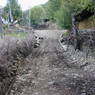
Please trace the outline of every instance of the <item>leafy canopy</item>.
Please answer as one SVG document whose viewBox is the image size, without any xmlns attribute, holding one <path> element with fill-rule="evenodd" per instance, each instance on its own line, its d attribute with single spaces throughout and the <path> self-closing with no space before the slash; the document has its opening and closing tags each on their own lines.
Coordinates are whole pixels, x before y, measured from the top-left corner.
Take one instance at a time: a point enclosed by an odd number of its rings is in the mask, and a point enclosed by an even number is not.
<svg viewBox="0 0 95 95">
<path fill-rule="evenodd" d="M 95 10 L 95 1 L 93 0 L 49 0 L 47 7 L 48 11 L 47 12 L 51 20 L 51 17 L 57 24 L 63 28 L 70 29 L 72 25 L 71 22 L 71 15 L 73 14 L 77 14 L 83 10 L 85 9 L 90 10 Z"/>
<path fill-rule="evenodd" d="M 8 18 L 10 14 L 10 10 L 11 10 L 11 14 L 13 18 L 13 21 L 21 19 L 22 15 L 22 11 L 17 1 L 18 0 L 8 0 L 7 4 L 4 8 L 3 18 L 4 16 L 5 19 L 9 19 Z"/>
<path fill-rule="evenodd" d="M 37 6 L 33 8 L 30 10 L 31 15 L 30 13 L 31 21 L 31 23 L 34 24 L 38 24 L 42 21 L 41 20 L 45 19 L 47 15 L 46 14 L 46 10 L 42 7 L 44 6 Z"/>
</svg>

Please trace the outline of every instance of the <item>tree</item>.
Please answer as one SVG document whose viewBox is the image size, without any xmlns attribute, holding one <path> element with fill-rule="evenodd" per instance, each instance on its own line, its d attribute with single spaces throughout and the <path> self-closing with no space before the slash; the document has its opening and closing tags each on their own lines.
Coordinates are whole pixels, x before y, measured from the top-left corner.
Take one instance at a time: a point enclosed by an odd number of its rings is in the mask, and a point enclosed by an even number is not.
<svg viewBox="0 0 95 95">
<path fill-rule="evenodd" d="M 48 3 L 48 4 L 47 8 L 49 13 L 48 12 L 49 15 L 51 20 L 55 21 L 55 17 L 54 19 L 55 14 L 60 8 L 61 4 L 61 0 L 50 0 Z"/>
<path fill-rule="evenodd" d="M 21 18 L 22 16 L 22 12 L 20 6 L 18 5 L 18 1 L 16 0 L 8 0 L 6 7 L 5 5 L 3 16 L 5 19 L 9 19 L 9 22 L 11 22 L 10 19 L 13 19 L 12 23 L 13 22 L 16 20 L 22 19 Z"/>
<path fill-rule="evenodd" d="M 47 9 L 49 15 L 53 20 L 54 21 L 60 26 L 63 28 L 68 29 L 70 29 L 72 25 L 71 20 L 71 16 L 72 14 L 75 15 L 79 13 L 83 10 L 85 9 L 95 11 L 95 1 L 93 0 L 49 0 L 47 7 L 48 11 Z"/>
<path fill-rule="evenodd" d="M 40 24 L 43 19 L 47 18 L 45 8 L 44 10 L 43 6 L 37 6 L 35 7 L 30 10 L 31 12 L 30 16 L 31 20 L 31 24 L 38 25 L 36 24 Z"/>
<path fill-rule="evenodd" d="M 64 8 L 61 8 L 60 10 L 55 13 L 55 20 L 58 25 L 65 29 L 71 29 L 72 24 L 71 21 L 71 15 L 69 10 Z"/>
<path fill-rule="evenodd" d="M 0 33 L 4 32 L 3 31 L 2 22 L 1 16 L 0 15 Z"/>
</svg>

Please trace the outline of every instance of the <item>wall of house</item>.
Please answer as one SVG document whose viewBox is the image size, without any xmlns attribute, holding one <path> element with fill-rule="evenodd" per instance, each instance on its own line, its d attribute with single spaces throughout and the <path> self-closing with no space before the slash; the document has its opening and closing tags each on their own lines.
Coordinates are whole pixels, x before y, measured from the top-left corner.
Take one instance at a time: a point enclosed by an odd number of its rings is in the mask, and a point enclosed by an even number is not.
<svg viewBox="0 0 95 95">
<path fill-rule="evenodd" d="M 95 29 L 95 16 L 91 17 L 90 18 L 83 21 L 79 23 L 79 29 Z"/>
</svg>

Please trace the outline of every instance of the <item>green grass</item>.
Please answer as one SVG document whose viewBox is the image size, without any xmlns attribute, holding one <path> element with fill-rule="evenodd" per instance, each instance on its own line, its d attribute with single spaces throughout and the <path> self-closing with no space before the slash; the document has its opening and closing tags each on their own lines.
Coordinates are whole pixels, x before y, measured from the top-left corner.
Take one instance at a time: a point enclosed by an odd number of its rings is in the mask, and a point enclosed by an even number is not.
<svg viewBox="0 0 95 95">
<path fill-rule="evenodd" d="M 27 36 L 27 33 L 16 33 L 12 32 L 14 33 L 9 33 L 6 35 L 13 37 L 19 38 L 23 38 Z"/>
<path fill-rule="evenodd" d="M 18 38 L 24 38 L 29 34 L 27 33 L 21 32 L 17 33 L 13 32 L 11 33 L 5 33 L 5 37 L 6 36 L 8 36 Z M 0 35 L 4 35 L 3 33 L 0 33 Z"/>
</svg>

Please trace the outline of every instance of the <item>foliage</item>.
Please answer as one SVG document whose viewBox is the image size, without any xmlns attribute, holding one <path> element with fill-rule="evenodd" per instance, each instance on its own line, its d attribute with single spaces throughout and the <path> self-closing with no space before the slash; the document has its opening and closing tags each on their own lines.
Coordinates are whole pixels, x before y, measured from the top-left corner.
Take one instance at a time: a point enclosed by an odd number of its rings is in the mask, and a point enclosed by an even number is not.
<svg viewBox="0 0 95 95">
<path fill-rule="evenodd" d="M 50 19 L 54 21 L 55 12 L 57 12 L 60 8 L 61 4 L 60 0 L 50 0 L 48 3 L 47 10 L 48 8 L 48 14 L 50 18 Z"/>
<path fill-rule="evenodd" d="M 93 9 L 91 10 L 95 9 L 95 1 L 93 0 L 81 0 L 81 4 L 82 8 L 84 8 Z"/>
<path fill-rule="evenodd" d="M 64 9 L 61 8 L 60 10 L 55 13 L 55 20 L 57 24 L 65 29 L 70 29 L 71 27 L 71 16 L 70 11 L 64 8 Z"/>
<path fill-rule="evenodd" d="M 51 18 L 60 26 L 63 28 L 68 29 L 72 28 L 71 27 L 71 15 L 74 14 L 74 15 L 79 13 L 80 12 L 85 9 L 91 10 L 95 10 L 95 4 L 94 0 L 49 0 L 47 7 L 48 11 L 48 13 L 50 17 Z"/>
<path fill-rule="evenodd" d="M 28 34 L 23 32 L 15 33 L 17 32 L 13 32 L 11 33 L 7 33 L 4 35 L 16 38 L 23 38 L 27 37 Z"/>
<path fill-rule="evenodd" d="M 27 11 L 23 11 L 22 16 L 22 21 L 20 23 L 22 24 L 20 25 L 29 26 L 29 10 L 25 10 Z"/>
<path fill-rule="evenodd" d="M 46 18 L 46 12 L 44 8 L 42 7 L 44 6 L 37 6 L 33 8 L 30 10 L 31 23 L 36 25 L 37 24 L 41 23 L 42 20 Z"/>
<path fill-rule="evenodd" d="M 4 30 L 8 29 L 8 25 L 7 24 L 3 24 L 3 28 Z"/>
<path fill-rule="evenodd" d="M 7 4 L 4 8 L 4 10 L 3 17 L 7 20 L 8 19 L 10 14 L 10 9 L 11 11 L 11 13 L 13 17 L 13 21 L 18 20 L 20 20 L 22 16 L 22 12 L 20 7 L 17 1 L 18 0 L 8 0 Z"/>
</svg>

